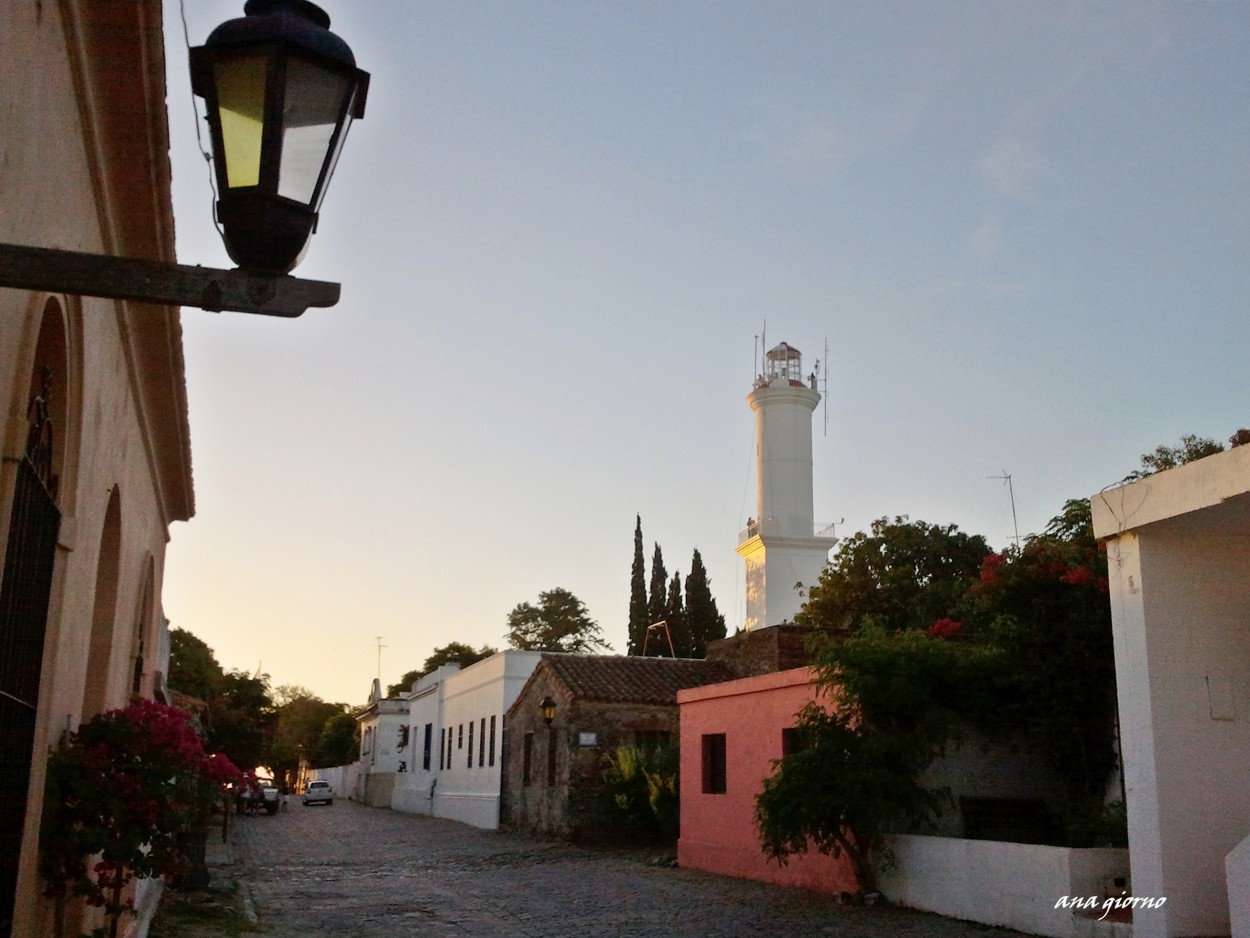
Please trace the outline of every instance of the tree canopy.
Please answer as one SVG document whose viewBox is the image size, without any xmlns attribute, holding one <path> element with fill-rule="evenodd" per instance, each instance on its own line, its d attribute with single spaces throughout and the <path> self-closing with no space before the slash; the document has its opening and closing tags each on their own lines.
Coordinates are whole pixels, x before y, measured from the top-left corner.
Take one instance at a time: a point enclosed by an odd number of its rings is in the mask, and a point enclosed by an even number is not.
<svg viewBox="0 0 1250 938">
<path fill-rule="evenodd" d="M 586 653 L 608 650 L 607 644 L 602 640 L 600 626 L 591 618 L 585 605 L 577 597 L 567 590 L 558 587 L 539 594 L 537 607 L 527 602 L 517 605 L 507 617 L 509 631 L 506 637 L 511 647 L 523 650 Z"/>
<path fill-rule="evenodd" d="M 435 648 L 429 657 L 425 659 L 421 669 L 406 672 L 397 683 L 391 685 L 387 688 L 386 697 L 391 698 L 401 696 L 409 692 L 414 681 L 446 664 L 458 663 L 463 669 L 497 653 L 498 649 L 486 644 L 477 649 L 467 644 L 454 641 L 442 646 Z"/>
<path fill-rule="evenodd" d="M 995 554 L 982 539 L 947 527 L 887 518 L 845 542 L 814 588 L 797 621 L 816 627 L 818 703 L 804 709 L 798 723 L 806 747 L 780 760 L 756 801 L 756 818 L 765 851 L 779 860 L 808 848 L 851 856 L 865 886 L 871 887 L 874 861 L 886 827 L 925 825 L 943 808 L 943 793 L 924 789 L 920 775 L 947 746 L 958 743 L 973 729 L 993 737 L 1024 740 L 1047 763 L 1064 785 L 1064 841 L 1073 846 L 1095 846 L 1106 831 L 1101 825 L 1107 780 L 1114 766 L 1115 683 L 1105 558 L 1093 538 L 1088 502 L 1074 500 L 1023 548 Z"/>
<path fill-rule="evenodd" d="M 170 630 L 170 658 L 167 682 L 170 687 L 193 697 L 206 701 L 217 692 L 224 675 L 223 670 L 212 650 L 205 642 L 186 630 L 175 627 Z"/>
<path fill-rule="evenodd" d="M 1125 477 L 1124 482 L 1136 481 L 1158 473 L 1223 451 L 1223 445 L 1213 439 L 1201 437 L 1193 434 L 1187 434 L 1182 436 L 1179 446 L 1159 445 L 1155 450 L 1140 457 L 1141 467 Z M 1236 446 L 1241 430 L 1230 439 Z"/>
</svg>

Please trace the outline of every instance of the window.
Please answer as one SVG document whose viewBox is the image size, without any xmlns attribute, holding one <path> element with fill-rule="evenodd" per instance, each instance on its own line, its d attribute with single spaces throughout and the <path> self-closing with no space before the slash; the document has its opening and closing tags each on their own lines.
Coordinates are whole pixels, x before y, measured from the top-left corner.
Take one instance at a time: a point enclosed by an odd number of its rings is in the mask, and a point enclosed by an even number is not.
<svg viewBox="0 0 1250 938">
<path fill-rule="evenodd" d="M 787 756 L 801 752 L 807 748 L 804 742 L 801 731 L 798 727 L 791 727 L 782 729 L 782 754 L 783 758 Z"/>
<path fill-rule="evenodd" d="M 472 769 L 473 765 L 474 733 L 474 724 L 471 720 L 468 725 L 469 730 L 468 735 L 467 767 Z"/>
<path fill-rule="evenodd" d="M 556 744 L 557 738 L 555 728 L 549 726 L 548 740 L 547 787 L 554 787 L 556 780 L 556 771 L 557 757 Z"/>
<path fill-rule="evenodd" d="M 533 743 L 533 733 L 527 733 L 524 735 L 523 748 L 523 785 L 527 786 L 532 783 L 532 765 Z"/>
<path fill-rule="evenodd" d="M 490 720 L 489 751 L 489 765 L 493 767 L 495 764 L 496 742 L 496 715 L 491 715 Z"/>
<path fill-rule="evenodd" d="M 482 718 L 480 722 L 479 733 L 478 765 L 481 767 L 485 765 L 486 726 L 486 719 Z"/>
<path fill-rule="evenodd" d="M 457 747 L 459 749 L 463 749 L 464 741 L 464 724 L 458 724 Z"/>
<path fill-rule="evenodd" d="M 439 764 L 439 769 L 440 771 L 445 768 L 445 754 L 448 749 L 447 741 L 447 737 L 443 730 L 440 729 L 440 741 Z"/>
<path fill-rule="evenodd" d="M 722 734 L 703 734 L 702 739 L 702 792 L 710 794 L 722 794 L 726 792 L 726 735 Z"/>
<path fill-rule="evenodd" d="M 424 728 L 423 751 L 423 769 L 429 771 L 431 767 L 432 749 L 432 733 L 433 727 L 432 723 L 427 723 Z"/>
</svg>

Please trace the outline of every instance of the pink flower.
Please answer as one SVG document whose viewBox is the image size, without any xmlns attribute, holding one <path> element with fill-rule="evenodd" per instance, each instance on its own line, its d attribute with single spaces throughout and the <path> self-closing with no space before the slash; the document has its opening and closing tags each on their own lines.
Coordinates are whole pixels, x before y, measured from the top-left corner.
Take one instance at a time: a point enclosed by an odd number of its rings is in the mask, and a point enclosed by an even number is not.
<svg viewBox="0 0 1250 938">
<path fill-rule="evenodd" d="M 951 638 L 958 634 L 962 628 L 962 623 L 958 621 L 948 618 L 940 618 L 934 622 L 927 631 L 927 635 L 936 638 Z"/>
</svg>

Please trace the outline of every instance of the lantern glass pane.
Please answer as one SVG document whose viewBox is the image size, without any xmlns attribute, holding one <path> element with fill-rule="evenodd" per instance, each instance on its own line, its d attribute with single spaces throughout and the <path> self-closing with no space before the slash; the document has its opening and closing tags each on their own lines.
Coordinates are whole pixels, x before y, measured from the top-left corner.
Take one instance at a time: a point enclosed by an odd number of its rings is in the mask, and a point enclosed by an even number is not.
<svg viewBox="0 0 1250 938">
<path fill-rule="evenodd" d="M 230 188 L 251 187 L 259 184 L 263 134 L 267 57 L 263 55 L 249 55 L 218 61 L 214 65 L 218 99 L 218 114 L 221 130 L 226 171 L 226 185 Z"/>
<path fill-rule="evenodd" d="M 278 195 L 311 205 L 317 193 L 317 186 L 329 156 L 337 124 L 344 110 L 351 83 L 346 76 L 329 71 L 296 57 L 291 57 L 288 62 L 286 91 L 284 101 L 282 150 L 278 188 Z"/>
</svg>

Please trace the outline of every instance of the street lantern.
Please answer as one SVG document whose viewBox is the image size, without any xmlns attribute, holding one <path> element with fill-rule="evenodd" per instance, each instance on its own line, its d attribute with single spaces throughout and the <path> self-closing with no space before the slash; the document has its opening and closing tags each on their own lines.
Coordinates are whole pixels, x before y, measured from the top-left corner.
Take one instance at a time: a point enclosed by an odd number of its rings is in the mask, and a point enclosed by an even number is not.
<svg viewBox="0 0 1250 938">
<path fill-rule="evenodd" d="M 329 31 L 330 17 L 309 0 L 246 0 L 243 17 L 225 22 L 212 32 L 203 46 L 190 50 L 192 89 L 206 101 L 218 190 L 217 212 L 229 256 L 245 271 L 287 274 L 303 257 L 338 156 L 352 120 L 363 117 L 370 75 L 358 68 L 348 44 Z"/>
<path fill-rule="evenodd" d="M 549 727 L 554 719 L 557 707 L 556 701 L 548 694 L 540 703 L 540 709 L 545 722 Z"/>
</svg>

